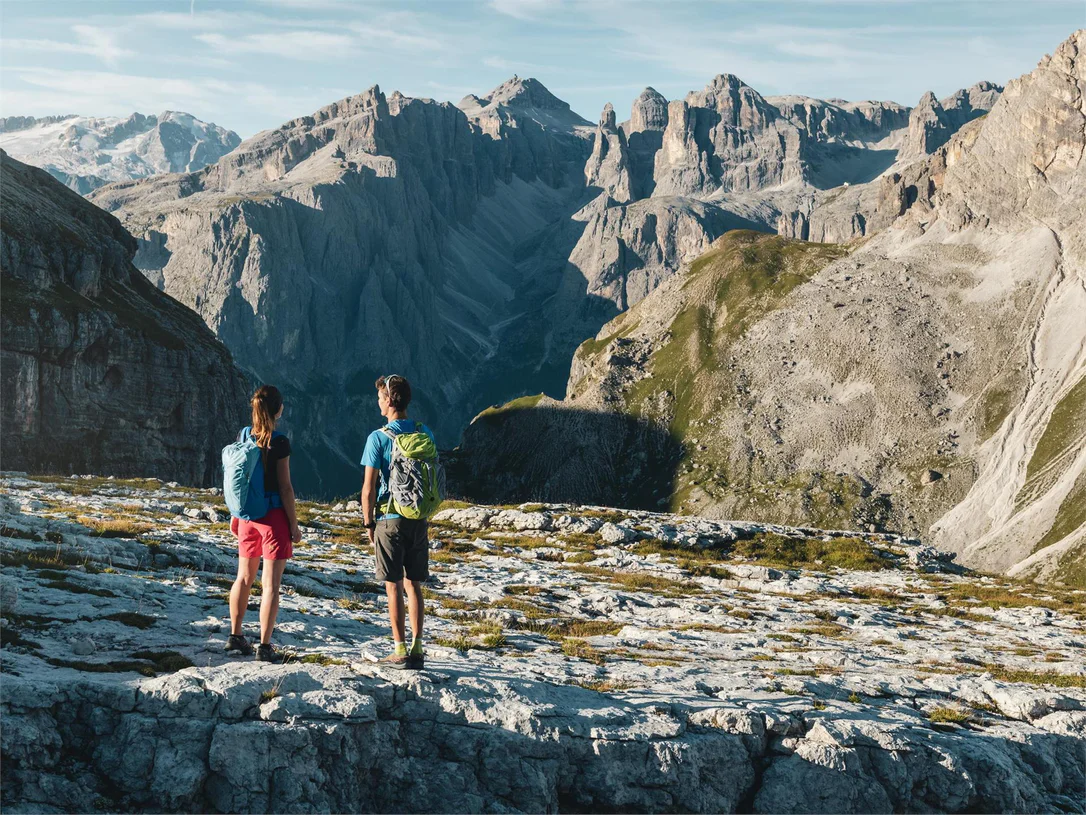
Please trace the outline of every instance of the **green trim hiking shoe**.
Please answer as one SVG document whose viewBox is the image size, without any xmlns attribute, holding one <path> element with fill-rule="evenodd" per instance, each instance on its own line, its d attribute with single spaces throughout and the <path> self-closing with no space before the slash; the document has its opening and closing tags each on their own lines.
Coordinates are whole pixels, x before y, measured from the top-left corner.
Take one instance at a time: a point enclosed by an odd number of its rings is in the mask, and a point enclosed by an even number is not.
<svg viewBox="0 0 1086 815">
<path fill-rule="evenodd" d="M 378 665 L 396 669 L 403 669 L 408 667 L 409 657 L 405 654 L 399 654 L 394 652 L 378 660 Z"/>
</svg>

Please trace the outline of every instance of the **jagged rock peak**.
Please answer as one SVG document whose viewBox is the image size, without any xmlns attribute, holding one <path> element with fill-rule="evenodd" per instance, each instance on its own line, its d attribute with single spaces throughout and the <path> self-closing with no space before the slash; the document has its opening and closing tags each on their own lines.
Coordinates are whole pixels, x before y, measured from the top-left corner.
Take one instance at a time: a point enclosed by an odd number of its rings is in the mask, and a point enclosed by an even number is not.
<svg viewBox="0 0 1086 815">
<path fill-rule="evenodd" d="M 715 76 L 707 86 L 705 90 L 714 89 L 736 89 L 744 87 L 750 87 L 738 77 L 729 73 L 723 73 Z"/>
<path fill-rule="evenodd" d="M 918 108 L 939 108 L 941 106 L 933 91 L 930 90 L 922 95 L 916 107 Z"/>
<path fill-rule="evenodd" d="M 761 94 L 734 75 L 730 74 L 718 74 L 701 92 L 691 92 L 687 94 L 686 101 L 691 107 L 706 108 L 717 111 L 726 125 L 751 129 L 762 129 L 779 116 L 779 111 L 767 102 Z"/>
<path fill-rule="evenodd" d="M 480 101 L 484 104 L 502 104 L 510 107 L 531 108 L 546 110 L 566 111 L 570 110 L 569 104 L 555 96 L 537 79 L 515 76 L 494 89 Z"/>
<path fill-rule="evenodd" d="M 615 112 L 612 103 L 606 103 L 601 114 L 599 124 L 599 128 L 604 131 L 613 132 L 617 129 Z"/>
<path fill-rule="evenodd" d="M 629 126 L 630 132 L 657 131 L 662 131 L 666 128 L 668 120 L 668 102 L 666 98 L 652 87 L 647 87 L 635 101 L 632 106 Z"/>
</svg>

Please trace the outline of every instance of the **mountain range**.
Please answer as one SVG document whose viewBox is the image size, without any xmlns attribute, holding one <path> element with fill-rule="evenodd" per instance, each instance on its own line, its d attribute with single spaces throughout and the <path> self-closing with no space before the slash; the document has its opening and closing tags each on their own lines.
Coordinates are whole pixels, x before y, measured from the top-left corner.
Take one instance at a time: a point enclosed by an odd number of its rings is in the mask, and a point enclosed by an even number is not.
<svg viewBox="0 0 1086 815">
<path fill-rule="evenodd" d="M 280 383 L 291 401 L 302 487 L 326 494 L 346 493 L 356 485 L 358 449 L 374 415 L 372 381 L 393 369 L 417 383 L 418 411 L 450 445 L 479 409 L 536 389 L 561 397 L 575 348 L 608 320 L 638 302 L 730 228 L 799 228 L 830 189 L 866 181 L 936 142 L 942 131 L 983 112 L 999 90 L 984 84 L 939 103 L 926 101 L 923 115 L 897 104 L 828 102 L 798 97 L 765 98 L 733 76 L 722 75 L 685 99 L 671 102 L 647 88 L 621 126 L 609 107 L 594 128 L 536 80 L 515 77 L 484 96 L 469 95 L 457 106 L 371 89 L 246 140 L 232 152 L 199 171 L 115 183 L 91 193 L 91 200 L 119 217 L 141 244 L 134 262 L 155 284 L 198 312 L 251 376 Z M 860 200 L 835 228 L 848 238 L 865 232 Z"/>
<path fill-rule="evenodd" d="M 200 121 L 188 113 L 167 111 L 157 116 L 135 113 L 127 117 L 96 117 L 65 115 L 36 118 L 19 116 L 0 118 L 0 148 L 16 159 L 44 169 L 63 183 L 83 195 L 108 183 L 162 173 L 181 172 L 199 169 L 234 149 L 242 141 L 237 134 L 211 123 Z"/>
<path fill-rule="evenodd" d="M 136 237 L 133 265 L 166 294 L 197 312 L 251 380 L 273 381 L 286 392 L 299 488 L 323 496 L 354 492 L 362 439 L 377 422 L 372 380 L 393 371 L 413 379 L 415 411 L 450 446 L 475 416 L 454 463 L 463 489 L 480 498 L 576 499 L 825 524 L 838 521 L 924 532 L 982 566 L 1018 569 L 1042 542 L 1075 553 L 1081 533 L 1083 331 L 1075 320 L 1081 291 L 1082 32 L 1076 32 L 1032 73 L 1003 88 L 984 81 L 941 100 L 926 93 L 916 106 L 764 95 L 724 73 L 677 101 L 645 88 L 623 123 L 609 104 L 593 126 L 534 79 L 515 78 L 455 105 L 369 89 L 246 140 L 201 168 L 116 181 L 87 193 Z M 1069 568 L 1040 557 L 1027 569 L 1048 574 Z"/>
</svg>

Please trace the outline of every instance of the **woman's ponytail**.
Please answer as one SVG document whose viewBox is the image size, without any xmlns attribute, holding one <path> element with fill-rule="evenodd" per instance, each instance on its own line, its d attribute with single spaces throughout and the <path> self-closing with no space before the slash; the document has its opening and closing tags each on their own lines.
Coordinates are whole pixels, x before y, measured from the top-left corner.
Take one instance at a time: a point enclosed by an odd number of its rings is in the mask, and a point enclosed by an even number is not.
<svg viewBox="0 0 1086 815">
<path fill-rule="evenodd" d="M 252 425 L 251 436 L 258 446 L 266 451 L 270 448 L 272 434 L 278 414 L 283 405 L 282 395 L 276 387 L 268 385 L 264 385 L 257 389 L 251 400 L 252 412 Z"/>
</svg>

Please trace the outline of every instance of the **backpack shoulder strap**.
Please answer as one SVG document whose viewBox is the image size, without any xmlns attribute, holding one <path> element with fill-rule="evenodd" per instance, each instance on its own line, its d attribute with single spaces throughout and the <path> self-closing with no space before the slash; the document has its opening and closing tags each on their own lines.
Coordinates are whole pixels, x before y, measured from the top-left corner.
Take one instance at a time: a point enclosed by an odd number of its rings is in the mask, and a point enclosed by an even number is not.
<svg viewBox="0 0 1086 815">
<path fill-rule="evenodd" d="M 400 434 L 392 428 L 387 424 L 379 430 L 393 440 Z"/>
<path fill-rule="evenodd" d="M 248 440 L 250 436 L 250 426 L 245 426 L 247 427 L 243 427 L 239 433 L 237 441 L 239 442 L 243 442 Z"/>
</svg>

